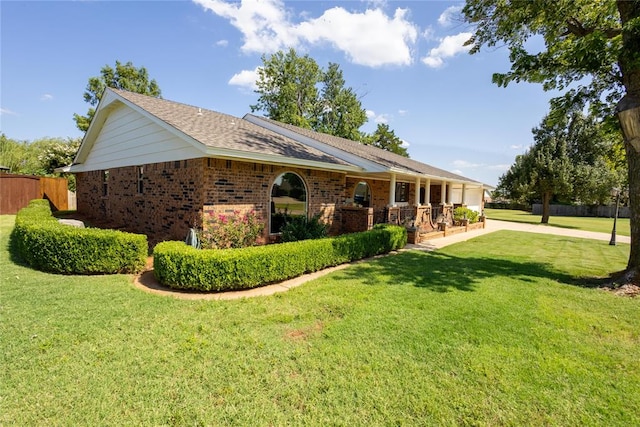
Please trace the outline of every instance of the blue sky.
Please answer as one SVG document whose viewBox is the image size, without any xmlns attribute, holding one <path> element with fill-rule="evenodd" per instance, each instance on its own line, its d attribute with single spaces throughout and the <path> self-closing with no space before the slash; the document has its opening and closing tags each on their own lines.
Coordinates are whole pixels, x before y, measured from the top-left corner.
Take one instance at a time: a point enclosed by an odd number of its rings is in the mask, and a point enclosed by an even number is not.
<svg viewBox="0 0 640 427">
<path fill-rule="evenodd" d="M 184 1 L 3 1 L 0 5 L 1 22 L 0 131 L 11 139 L 32 140 L 43 137 L 77 137 L 83 135 L 76 129 L 72 113 L 85 114 L 88 107 L 82 97 L 89 77 L 97 76 L 104 65 L 130 61 L 137 67 L 144 66 L 161 87 L 163 98 L 242 117 L 258 99 L 252 88 L 256 69 L 261 63 L 261 56 L 292 46 L 301 54 L 309 54 L 324 68 L 330 62 L 339 63 L 348 85 L 358 93 L 370 119 L 362 130 L 372 131 L 380 121 L 388 124 L 407 144 L 411 158 L 496 186 L 499 178 L 532 142 L 531 131 L 547 112 L 550 95 L 537 85 L 523 83 L 500 89 L 491 83 L 492 73 L 509 70 L 508 51 L 504 48 L 491 49 L 470 56 L 462 45 L 472 29 L 458 18 L 461 2 L 427 1 L 296 1 L 265 0 L 239 1 L 208 0 Z"/>
</svg>

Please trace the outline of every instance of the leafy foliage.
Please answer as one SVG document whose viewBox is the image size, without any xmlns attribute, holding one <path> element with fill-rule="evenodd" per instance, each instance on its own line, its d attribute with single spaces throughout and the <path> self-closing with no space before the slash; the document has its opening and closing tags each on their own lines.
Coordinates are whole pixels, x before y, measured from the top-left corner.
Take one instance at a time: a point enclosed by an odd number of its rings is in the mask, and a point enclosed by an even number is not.
<svg viewBox="0 0 640 427">
<path fill-rule="evenodd" d="M 403 145 L 403 141 L 398 137 L 396 136 L 394 131 L 390 129 L 388 124 L 379 123 L 375 132 L 372 134 L 365 137 L 364 143 L 405 157 L 409 157 L 407 150 Z"/>
<path fill-rule="evenodd" d="M 263 66 L 258 69 L 257 94 L 259 94 L 258 103 L 250 106 L 252 111 L 264 111 L 267 117 L 277 121 L 368 144 L 408 157 L 406 149 L 401 146 L 402 142 L 386 124 L 382 125 L 371 135 L 360 132 L 359 128 L 367 122 L 366 112 L 354 90 L 347 86 L 338 64 L 330 62 L 326 70 L 322 69 L 315 60 L 307 55 L 298 56 L 294 48 L 285 53 L 280 51 L 268 57 L 262 56 Z"/>
<path fill-rule="evenodd" d="M 60 224 L 51 214 L 48 201 L 39 199 L 31 201 L 29 205 L 18 212 L 12 234 L 12 241 L 18 255 L 34 268 L 43 271 L 66 274 L 97 274 L 134 273 L 140 271 L 145 265 L 148 248 L 146 236 L 118 231 L 74 227 Z"/>
<path fill-rule="evenodd" d="M 577 202 L 584 204 L 604 204 L 609 201 L 611 188 L 619 185 L 623 179 L 620 172 L 615 170 L 614 136 L 607 132 L 607 128 L 591 117 L 575 111 L 569 117 L 552 110 L 533 132 L 535 143 L 528 152 L 516 158 L 516 163 L 499 179 L 498 194 L 519 202 L 531 203 L 535 200 L 542 200 L 543 210 L 548 211 L 549 204 L 554 199 L 564 203 Z M 543 216 L 542 221 L 548 223 L 548 214 Z"/>
<path fill-rule="evenodd" d="M 203 222 L 203 229 L 199 236 L 203 248 L 208 249 L 219 248 L 217 249 L 236 248 L 240 248 L 249 246 L 253 246 L 264 230 L 264 223 L 253 210 L 242 215 L 239 211 L 234 211 L 233 215 L 216 215 L 212 212 L 206 216 Z"/>
<path fill-rule="evenodd" d="M 466 218 L 472 224 L 478 222 L 479 214 L 478 212 L 473 210 L 466 207 L 458 207 L 454 209 L 453 217 L 455 221 L 461 221 Z"/>
<path fill-rule="evenodd" d="M 207 291 L 235 290 L 251 288 L 278 281 L 284 280 L 332 266 L 402 248 L 406 245 L 407 235 L 404 227 L 384 225 L 365 232 L 349 234 L 333 238 L 319 239 L 237 249 L 213 250 L 198 250 L 182 242 L 163 242 L 154 247 L 154 271 L 159 281 L 174 288 Z"/>
<path fill-rule="evenodd" d="M 289 242 L 302 240 L 323 238 L 327 236 L 327 225 L 320 221 L 320 213 L 310 218 L 304 215 L 289 216 L 287 221 L 281 230 L 281 238 L 282 242 Z"/>
<path fill-rule="evenodd" d="M 155 79 L 150 80 L 147 70 L 143 67 L 137 68 L 130 62 L 123 64 L 116 60 L 115 69 L 106 64 L 100 71 L 101 75 L 89 78 L 84 95 L 84 100 L 91 105 L 85 117 L 78 114 L 74 114 L 74 119 L 79 130 L 86 132 L 95 114 L 95 106 L 99 103 L 104 91 L 107 87 L 125 90 L 155 97 L 161 97 L 161 90 Z"/>
<path fill-rule="evenodd" d="M 0 164 L 9 168 L 11 173 L 41 176 L 64 177 L 69 181 L 69 190 L 75 190 L 75 176 L 71 174 L 58 173 L 54 169 L 72 164 L 81 141 L 79 138 L 72 139 L 52 138 L 43 138 L 32 141 L 18 141 L 7 138 L 4 134 L 0 134 Z"/>
<path fill-rule="evenodd" d="M 512 82 L 528 81 L 542 84 L 545 90 L 554 89 L 564 91 L 563 95 L 552 100 L 553 109 L 568 111 L 589 107 L 594 114 L 604 122 L 614 124 L 615 113 L 640 108 L 640 1 L 605 1 L 577 0 L 499 2 L 487 0 L 468 0 L 462 11 L 467 21 L 474 26 L 474 34 L 467 43 L 473 45 L 471 53 L 478 52 L 482 46 L 492 47 L 505 44 L 510 52 L 511 71 L 493 74 L 493 82 L 503 87 Z M 632 136 L 627 136 L 624 145 L 627 159 L 632 241 L 628 269 L 640 273 L 640 152 L 631 143 Z M 627 128 L 640 128 L 638 116 Z M 543 49 L 531 40 L 544 42 Z"/>
</svg>

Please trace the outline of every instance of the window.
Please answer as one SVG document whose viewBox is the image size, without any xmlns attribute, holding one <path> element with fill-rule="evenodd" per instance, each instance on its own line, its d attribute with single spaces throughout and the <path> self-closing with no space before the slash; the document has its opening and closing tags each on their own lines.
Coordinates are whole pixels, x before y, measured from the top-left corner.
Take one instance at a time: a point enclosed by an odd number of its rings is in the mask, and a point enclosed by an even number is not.
<svg viewBox="0 0 640 427">
<path fill-rule="evenodd" d="M 137 169 L 137 193 L 139 194 L 143 194 L 144 192 L 144 170 L 143 166 L 139 166 L 135 169 Z"/>
<path fill-rule="evenodd" d="M 296 216 L 306 216 L 307 212 L 307 193 L 305 184 L 301 177 L 296 174 L 291 172 L 281 174 L 277 177 L 271 189 L 270 229 L 270 233 L 279 233 L 281 229 L 290 218 Z"/>
<path fill-rule="evenodd" d="M 366 182 L 359 182 L 356 187 L 354 193 L 354 203 L 355 203 L 364 207 L 370 207 L 371 196 L 370 189 Z"/>
<path fill-rule="evenodd" d="M 396 184 L 395 197 L 395 202 L 406 202 L 408 201 L 409 189 L 409 184 L 404 182 L 397 182 Z"/>
<path fill-rule="evenodd" d="M 108 186 L 109 172 L 108 170 L 104 170 L 102 174 L 102 190 L 103 196 L 108 196 Z"/>
</svg>

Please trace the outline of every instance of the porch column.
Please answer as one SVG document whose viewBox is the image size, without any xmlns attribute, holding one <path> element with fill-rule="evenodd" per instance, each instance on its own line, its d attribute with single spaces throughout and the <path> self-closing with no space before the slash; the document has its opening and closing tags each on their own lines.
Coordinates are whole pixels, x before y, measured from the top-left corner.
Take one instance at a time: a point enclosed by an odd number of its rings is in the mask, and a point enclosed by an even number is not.
<svg viewBox="0 0 640 427">
<path fill-rule="evenodd" d="M 430 191 L 431 179 L 427 179 L 426 181 L 425 194 L 425 203 L 427 206 L 431 206 L 430 199 Z"/>
<path fill-rule="evenodd" d="M 391 175 L 389 193 L 389 206 L 394 206 L 395 204 L 395 200 L 396 180 L 396 174 L 392 173 Z"/>
<path fill-rule="evenodd" d="M 415 200 L 415 206 L 420 206 L 420 188 L 421 180 L 419 176 L 417 178 L 416 176 L 415 192 L 414 202 Z"/>
<path fill-rule="evenodd" d="M 444 205 L 446 204 L 446 189 L 447 183 L 444 181 L 442 181 L 441 188 L 441 204 Z"/>
<path fill-rule="evenodd" d="M 462 205 L 466 206 L 467 205 L 466 200 L 466 185 L 464 182 L 462 185 Z"/>
</svg>

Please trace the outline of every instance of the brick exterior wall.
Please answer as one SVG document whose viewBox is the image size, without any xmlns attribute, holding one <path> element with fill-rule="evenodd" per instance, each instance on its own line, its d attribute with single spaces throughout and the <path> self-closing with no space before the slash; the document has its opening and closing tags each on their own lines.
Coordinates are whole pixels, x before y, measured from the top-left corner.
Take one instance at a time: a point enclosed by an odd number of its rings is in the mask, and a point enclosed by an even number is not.
<svg viewBox="0 0 640 427">
<path fill-rule="evenodd" d="M 341 232 L 345 233 L 360 232 L 372 229 L 374 222 L 374 212 L 373 208 L 362 208 L 350 206 L 343 206 L 341 209 L 341 226 L 342 224 Z"/>
<path fill-rule="evenodd" d="M 292 171 L 302 178 L 307 189 L 307 208 L 310 215 L 321 214 L 322 220 L 329 225 L 331 234 L 339 234 L 341 227 L 340 214 L 335 207 L 344 202 L 346 178 L 344 173 L 307 169 L 292 168 L 231 160 L 199 158 L 190 160 L 143 165 L 143 193 L 138 193 L 138 166 L 109 169 L 108 173 L 107 196 L 103 195 L 103 171 L 77 173 L 77 187 L 78 213 L 88 217 L 108 221 L 112 226 L 148 235 L 152 244 L 165 239 L 182 240 L 203 213 L 228 214 L 237 210 L 243 213 L 253 210 L 265 220 L 265 234 L 262 241 L 268 241 L 270 194 L 273 183 L 280 174 Z"/>
<path fill-rule="evenodd" d="M 103 171 L 84 172 L 77 175 L 77 210 L 81 214 L 91 218 L 108 221 L 112 226 L 148 235 L 151 243 L 167 239 L 185 239 L 189 228 L 196 222 L 203 203 L 203 163 L 201 159 L 189 160 L 143 165 L 142 193 L 138 192 L 138 167 L 134 166 L 108 169 L 107 196 L 103 196 Z"/>
<path fill-rule="evenodd" d="M 371 202 L 369 207 L 374 208 L 375 211 L 387 207 L 389 199 L 389 181 L 384 181 L 349 177 L 346 179 L 345 194 L 345 198 L 349 199 L 353 199 L 356 188 L 359 182 L 366 182 L 369 187 L 371 195 Z"/>
<path fill-rule="evenodd" d="M 265 219 L 265 240 L 268 236 L 270 205 L 270 194 L 273 184 L 279 175 L 286 172 L 292 172 L 301 177 L 305 184 L 307 191 L 307 209 L 310 216 L 321 214 L 321 219 L 330 226 L 330 234 L 339 232 L 339 221 L 336 221 L 336 205 L 343 202 L 344 196 L 345 175 L 341 173 L 308 169 L 303 169 L 237 161 L 217 159 L 203 159 L 206 164 L 204 173 L 205 177 L 204 205 L 207 211 L 217 214 L 229 214 L 237 210 L 243 213 L 253 210 L 261 217 Z"/>
</svg>

